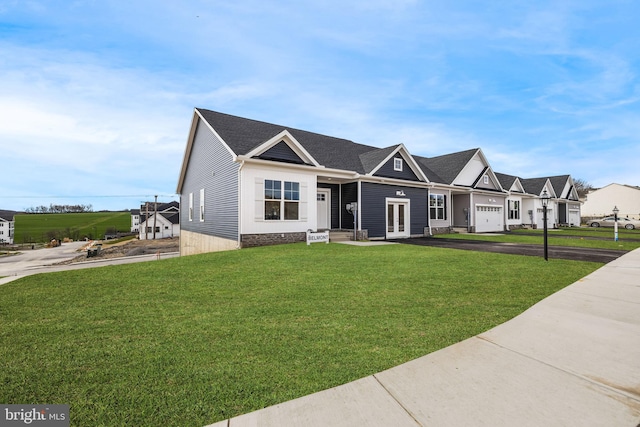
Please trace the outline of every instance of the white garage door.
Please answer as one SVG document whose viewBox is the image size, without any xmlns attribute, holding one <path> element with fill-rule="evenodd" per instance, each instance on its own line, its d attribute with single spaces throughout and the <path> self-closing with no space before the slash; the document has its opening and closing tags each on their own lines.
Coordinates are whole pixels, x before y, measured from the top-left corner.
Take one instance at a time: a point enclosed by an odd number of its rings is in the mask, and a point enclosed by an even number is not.
<svg viewBox="0 0 640 427">
<path fill-rule="evenodd" d="M 578 210 L 569 209 L 569 224 L 572 226 L 580 226 L 580 211 Z"/>
<path fill-rule="evenodd" d="M 544 214 L 543 212 L 543 208 L 538 208 L 537 211 L 537 219 L 536 223 L 539 230 L 544 228 L 544 223 L 543 218 Z M 553 212 L 553 209 L 549 208 L 547 208 L 547 228 L 553 228 L 554 223 L 555 224 Z"/>
<path fill-rule="evenodd" d="M 476 216 L 475 220 L 476 226 L 476 232 L 489 232 L 504 231 L 503 210 L 502 206 L 490 206 L 476 205 Z"/>
</svg>

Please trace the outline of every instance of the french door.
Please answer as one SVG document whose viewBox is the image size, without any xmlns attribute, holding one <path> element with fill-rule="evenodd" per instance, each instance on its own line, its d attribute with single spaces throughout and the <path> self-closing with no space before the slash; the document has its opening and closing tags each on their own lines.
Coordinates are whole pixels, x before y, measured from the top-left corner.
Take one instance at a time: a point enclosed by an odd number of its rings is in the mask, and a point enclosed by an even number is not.
<svg viewBox="0 0 640 427">
<path fill-rule="evenodd" d="M 405 199 L 387 199 L 386 228 L 386 238 L 395 238 L 410 237 L 409 205 L 409 201 Z"/>
</svg>

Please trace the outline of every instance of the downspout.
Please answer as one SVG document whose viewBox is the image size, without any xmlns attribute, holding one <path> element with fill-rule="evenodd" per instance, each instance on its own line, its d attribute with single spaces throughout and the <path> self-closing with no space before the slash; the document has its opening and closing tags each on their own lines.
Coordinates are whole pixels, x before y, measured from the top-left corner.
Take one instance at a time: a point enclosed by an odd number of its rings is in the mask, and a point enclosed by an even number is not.
<svg viewBox="0 0 640 427">
<path fill-rule="evenodd" d="M 240 165 L 238 169 L 238 231 L 237 244 L 236 249 L 240 249 L 241 246 L 242 210 L 242 192 L 241 177 L 241 173 L 242 169 L 245 164 L 245 160 L 241 160 Z"/>
<path fill-rule="evenodd" d="M 471 233 L 472 221 L 472 214 L 473 216 L 473 220 L 475 223 L 475 216 L 474 211 L 475 213 L 474 200 L 474 193 L 470 191 L 469 196 L 469 210 L 467 214 L 467 233 Z"/>
<path fill-rule="evenodd" d="M 431 193 L 434 187 L 432 183 L 431 185 L 428 189 L 427 200 L 427 216 L 429 223 L 428 230 L 429 228 L 429 237 L 433 237 L 431 220 L 430 213 L 430 204 L 429 206 Z M 451 199 L 449 205 L 451 205 Z"/>
<path fill-rule="evenodd" d="M 357 186 L 357 199 L 356 224 L 354 224 L 354 241 L 358 240 L 356 238 L 358 229 L 362 229 L 361 224 L 361 214 L 362 210 L 361 195 L 361 186 L 362 182 L 358 179 Z"/>
</svg>

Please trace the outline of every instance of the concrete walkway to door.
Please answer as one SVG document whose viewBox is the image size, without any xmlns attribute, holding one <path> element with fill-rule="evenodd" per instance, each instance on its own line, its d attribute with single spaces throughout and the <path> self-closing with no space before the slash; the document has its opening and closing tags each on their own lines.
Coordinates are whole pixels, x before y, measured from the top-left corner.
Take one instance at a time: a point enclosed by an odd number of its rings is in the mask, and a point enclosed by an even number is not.
<svg viewBox="0 0 640 427">
<path fill-rule="evenodd" d="M 540 302 L 519 316 L 485 333 L 386 371 L 334 388 L 213 424 L 218 427 L 261 426 L 511 426 L 618 426 L 635 427 L 640 425 L 640 248 L 620 257 L 575 283 Z"/>
</svg>

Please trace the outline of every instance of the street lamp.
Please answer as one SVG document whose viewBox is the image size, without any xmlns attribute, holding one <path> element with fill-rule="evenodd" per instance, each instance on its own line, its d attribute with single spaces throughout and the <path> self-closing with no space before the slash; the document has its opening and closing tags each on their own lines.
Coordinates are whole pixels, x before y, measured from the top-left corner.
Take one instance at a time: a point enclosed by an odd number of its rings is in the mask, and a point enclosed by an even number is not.
<svg viewBox="0 0 640 427">
<path fill-rule="evenodd" d="M 541 198 L 543 209 L 543 225 L 544 247 L 544 257 L 545 261 L 548 261 L 548 238 L 547 215 L 547 211 L 548 203 L 550 199 L 550 195 L 548 193 L 546 189 L 542 192 Z"/>
<path fill-rule="evenodd" d="M 618 217 L 619 209 L 616 207 L 618 206 L 614 206 L 613 212 L 614 214 L 614 241 L 618 241 Z"/>
</svg>

